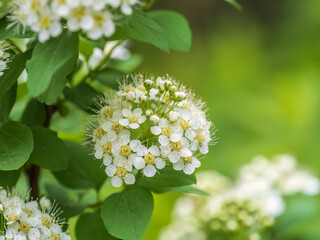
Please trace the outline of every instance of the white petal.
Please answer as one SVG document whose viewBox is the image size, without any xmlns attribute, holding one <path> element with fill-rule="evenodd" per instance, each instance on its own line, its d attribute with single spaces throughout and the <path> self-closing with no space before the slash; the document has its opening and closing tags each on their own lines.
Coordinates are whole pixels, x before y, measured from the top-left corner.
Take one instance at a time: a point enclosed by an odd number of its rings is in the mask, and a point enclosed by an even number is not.
<svg viewBox="0 0 320 240">
<path fill-rule="evenodd" d="M 109 37 L 114 34 L 116 28 L 114 22 L 111 20 L 107 20 L 103 25 L 103 32 L 106 37 Z"/>
<path fill-rule="evenodd" d="M 96 27 L 94 28 L 88 32 L 88 35 L 90 39 L 97 40 L 102 37 L 103 33 L 101 28 Z"/>
<path fill-rule="evenodd" d="M 195 131 L 193 129 L 189 128 L 190 129 L 186 130 L 185 135 L 188 139 L 192 141 L 195 137 L 196 135 Z"/>
<path fill-rule="evenodd" d="M 188 149 L 183 149 L 180 151 L 180 155 L 183 157 L 188 157 L 192 156 L 192 152 Z"/>
<path fill-rule="evenodd" d="M 114 165 L 110 165 L 106 167 L 105 171 L 108 176 L 114 176 L 116 172 L 116 166 Z"/>
<path fill-rule="evenodd" d="M 172 153 L 171 151 L 168 155 L 168 160 L 169 158 L 170 162 L 174 163 L 178 162 L 180 158 L 180 154 L 178 152 L 174 151 Z"/>
<path fill-rule="evenodd" d="M 128 126 L 129 124 L 129 120 L 127 119 L 120 119 L 119 122 L 120 125 L 124 126 Z"/>
<path fill-rule="evenodd" d="M 80 24 L 82 29 L 86 31 L 92 29 L 94 26 L 94 18 L 93 20 L 92 16 L 84 16 L 81 20 Z"/>
<path fill-rule="evenodd" d="M 184 170 L 184 164 L 183 160 L 181 160 L 173 164 L 173 168 L 178 171 L 182 170 L 183 168 Z"/>
<path fill-rule="evenodd" d="M 121 7 L 121 10 L 123 14 L 127 15 L 131 15 L 133 11 L 130 5 L 126 3 L 123 3 Z"/>
<path fill-rule="evenodd" d="M 112 157 L 109 155 L 104 155 L 103 160 L 103 164 L 106 166 L 110 165 L 112 162 Z"/>
<path fill-rule="evenodd" d="M 50 37 L 49 32 L 45 30 L 42 30 L 39 34 L 39 35 L 38 37 L 40 42 L 43 43 L 49 39 Z"/>
<path fill-rule="evenodd" d="M 119 176 L 113 176 L 111 182 L 112 186 L 116 187 L 120 187 L 121 186 L 123 181 L 122 180 Z"/>
<path fill-rule="evenodd" d="M 108 142 L 112 142 L 116 140 L 117 136 L 116 132 L 112 131 L 111 131 L 106 134 L 106 138 Z"/>
<path fill-rule="evenodd" d="M 142 109 L 141 108 L 137 108 L 133 110 L 133 114 L 137 116 L 138 117 L 140 117 L 142 114 Z"/>
<path fill-rule="evenodd" d="M 165 135 L 160 135 L 158 141 L 159 139 L 159 143 L 163 146 L 165 146 L 169 145 L 170 142 L 168 137 L 164 136 Z"/>
<path fill-rule="evenodd" d="M 173 134 L 170 136 L 170 140 L 173 142 L 177 142 L 180 141 L 180 140 L 182 136 L 181 134 Z"/>
<path fill-rule="evenodd" d="M 207 154 L 209 151 L 208 145 L 206 144 L 202 144 L 199 149 L 199 151 L 203 154 Z"/>
<path fill-rule="evenodd" d="M 67 23 L 68 27 L 68 30 L 74 32 L 74 31 L 78 31 L 79 29 L 79 25 L 78 21 L 77 21 L 74 19 L 69 19 Z"/>
<path fill-rule="evenodd" d="M 133 123 L 129 124 L 129 127 L 133 129 L 135 129 L 139 128 L 139 124 L 137 123 Z"/>
<path fill-rule="evenodd" d="M 165 127 L 169 125 L 169 121 L 165 118 L 161 118 L 159 124 L 159 125 L 161 128 Z"/>
<path fill-rule="evenodd" d="M 156 168 L 161 169 L 163 169 L 165 166 L 165 161 L 161 158 L 156 158 L 155 162 Z"/>
<path fill-rule="evenodd" d="M 158 147 L 156 146 L 151 146 L 148 150 L 149 152 L 155 156 L 159 156 L 160 155 L 160 151 Z"/>
<path fill-rule="evenodd" d="M 195 167 L 191 164 L 187 164 L 183 169 L 184 173 L 189 175 L 193 173 L 195 171 Z"/>
<path fill-rule="evenodd" d="M 124 117 L 129 117 L 131 114 L 131 110 L 129 109 L 124 109 L 123 108 L 122 113 Z"/>
<path fill-rule="evenodd" d="M 103 152 L 101 150 L 97 150 L 94 154 L 95 158 L 100 159 L 103 157 Z"/>
<path fill-rule="evenodd" d="M 112 123 L 113 122 L 107 121 L 103 123 L 102 126 L 103 130 L 107 132 L 108 131 L 112 129 Z"/>
<path fill-rule="evenodd" d="M 135 158 L 139 157 L 138 156 L 137 154 L 131 154 L 128 158 L 128 160 L 129 164 L 134 165 Z"/>
<path fill-rule="evenodd" d="M 129 145 L 131 149 L 132 149 L 135 153 L 140 145 L 141 147 L 141 141 L 137 140 L 132 140 Z"/>
<path fill-rule="evenodd" d="M 55 37 L 59 36 L 62 32 L 62 27 L 60 23 L 58 22 L 54 22 L 56 23 L 51 24 L 50 29 L 49 28 L 51 35 L 51 36 Z"/>
<path fill-rule="evenodd" d="M 146 117 L 144 114 L 143 116 L 139 117 L 138 121 L 140 124 L 146 121 Z"/>
<path fill-rule="evenodd" d="M 156 168 L 152 165 L 148 165 L 144 168 L 143 172 L 146 177 L 152 177 L 154 176 L 156 172 Z"/>
<path fill-rule="evenodd" d="M 201 166 L 201 163 L 197 158 L 193 157 L 192 160 L 192 165 L 196 168 L 197 168 Z"/>
<path fill-rule="evenodd" d="M 135 176 L 131 173 L 129 173 L 125 176 L 124 181 L 125 183 L 129 185 L 136 183 L 135 182 Z"/>
<path fill-rule="evenodd" d="M 151 127 L 151 132 L 155 135 L 159 135 L 162 131 L 160 127 L 158 126 L 155 126 Z"/>
<path fill-rule="evenodd" d="M 141 145 L 137 150 L 137 155 L 139 156 L 143 156 L 147 154 L 148 150 L 145 146 Z"/>
<path fill-rule="evenodd" d="M 141 157 L 136 157 L 134 160 L 134 164 L 135 168 L 140 169 L 144 168 L 145 166 L 145 160 Z"/>
</svg>

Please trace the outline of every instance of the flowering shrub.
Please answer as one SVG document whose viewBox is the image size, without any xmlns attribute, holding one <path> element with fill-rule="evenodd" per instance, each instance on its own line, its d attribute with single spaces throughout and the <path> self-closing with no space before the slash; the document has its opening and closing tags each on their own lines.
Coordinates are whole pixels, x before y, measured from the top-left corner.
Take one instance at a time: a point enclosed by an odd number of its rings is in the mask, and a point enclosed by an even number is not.
<svg viewBox="0 0 320 240">
<path fill-rule="evenodd" d="M 1 188 L 0 191 L 0 216 L 1 220 L 0 225 L 0 239 L 3 240 L 7 239 L 28 240 L 50 239 L 59 240 L 72 240 L 68 233 L 63 231 L 63 227 L 64 221 L 58 219 L 59 212 L 59 208 L 56 204 L 52 204 L 50 200 L 46 198 L 41 198 L 40 202 L 34 201 L 27 198 L 25 199 L 16 194 L 11 193 L 11 192 Z"/>
<path fill-rule="evenodd" d="M 198 173 L 198 187 L 210 194 L 210 197 L 206 196 L 184 196 L 177 200 L 173 213 L 173 222 L 163 230 L 160 239 L 202 239 L 242 239 L 257 240 L 266 239 L 273 234 L 273 239 L 276 239 L 277 234 L 271 231 L 277 224 L 278 217 L 284 214 L 285 208 L 284 196 L 301 193 L 306 194 L 310 196 L 319 194 L 320 190 L 320 181 L 307 171 L 299 169 L 295 159 L 289 155 L 278 155 L 271 161 L 261 156 L 254 158 L 252 162 L 243 166 L 239 171 L 239 175 L 234 184 L 226 177 L 214 171 L 206 171 Z M 281 233 L 279 239 L 284 239 Z"/>
<path fill-rule="evenodd" d="M 173 80 L 168 76 L 164 78 L 159 77 L 153 80 L 136 75 L 132 83 L 124 82 L 117 93 L 108 93 L 105 98 L 98 102 L 100 109 L 97 113 L 97 124 L 90 133 L 95 150 L 94 154 L 97 159 L 103 159 L 103 163 L 106 167 L 106 174 L 112 178 L 112 185 L 119 188 L 124 180 L 125 184 L 135 184 L 134 169 L 141 170 L 146 177 L 153 177 L 159 169 L 163 169 L 166 164 L 172 164 L 174 170 L 182 171 L 190 176 L 201 164 L 199 158 L 203 155 L 208 153 L 208 145 L 212 143 L 212 123 L 206 119 L 205 104 L 195 97 L 193 93 L 182 85 Z"/>
</svg>

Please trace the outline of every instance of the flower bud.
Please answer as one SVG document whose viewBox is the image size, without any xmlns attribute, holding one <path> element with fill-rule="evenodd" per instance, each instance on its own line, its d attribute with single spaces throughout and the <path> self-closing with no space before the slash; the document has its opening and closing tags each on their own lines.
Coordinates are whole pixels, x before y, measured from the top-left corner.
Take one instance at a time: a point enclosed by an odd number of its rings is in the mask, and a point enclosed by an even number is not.
<svg viewBox="0 0 320 240">
<path fill-rule="evenodd" d="M 168 80 L 164 81 L 164 86 L 166 91 L 168 91 L 172 85 L 172 82 Z"/>
<path fill-rule="evenodd" d="M 153 111 L 151 109 L 148 109 L 148 111 L 147 109 L 145 113 L 147 114 L 145 115 L 150 117 L 153 113 Z"/>
<path fill-rule="evenodd" d="M 139 97 L 141 103 L 142 102 L 146 102 L 147 100 L 147 96 L 143 95 L 142 95 Z"/>
<path fill-rule="evenodd" d="M 51 202 L 48 198 L 44 197 L 43 196 L 40 200 L 39 204 L 42 210 L 48 211 L 51 207 Z"/>
<path fill-rule="evenodd" d="M 158 77 L 156 81 L 156 85 L 159 89 L 160 91 L 164 91 L 165 89 L 164 82 L 161 77 Z"/>
<path fill-rule="evenodd" d="M 175 92 L 174 95 L 174 100 L 177 101 L 182 101 L 186 98 L 186 94 L 183 92 Z"/>
<path fill-rule="evenodd" d="M 133 91 L 129 91 L 126 96 L 126 98 L 127 100 L 132 102 L 133 101 L 135 100 L 135 93 Z"/>
<path fill-rule="evenodd" d="M 168 117 L 171 122 L 175 122 L 178 121 L 178 120 L 180 116 L 180 114 L 174 111 L 170 111 L 172 112 L 169 112 Z"/>
<path fill-rule="evenodd" d="M 157 124 L 160 120 L 160 118 L 158 116 L 154 115 L 153 114 L 150 118 L 150 119 L 153 124 Z"/>
<path fill-rule="evenodd" d="M 177 90 L 178 89 L 174 86 L 171 86 L 169 90 L 170 94 L 172 94 L 176 92 Z"/>
<path fill-rule="evenodd" d="M 144 86 L 148 92 L 152 87 L 153 87 L 154 83 L 152 80 L 148 79 L 144 81 Z"/>
</svg>

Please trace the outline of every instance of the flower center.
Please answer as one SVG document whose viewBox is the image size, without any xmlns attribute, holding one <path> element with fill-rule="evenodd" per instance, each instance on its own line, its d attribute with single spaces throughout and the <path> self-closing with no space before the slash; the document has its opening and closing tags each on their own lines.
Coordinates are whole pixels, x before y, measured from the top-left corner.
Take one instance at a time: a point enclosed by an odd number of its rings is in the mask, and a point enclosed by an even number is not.
<svg viewBox="0 0 320 240">
<path fill-rule="evenodd" d="M 110 143 L 108 143 L 103 146 L 103 151 L 107 154 L 111 154 L 112 148 L 112 144 Z"/>
<path fill-rule="evenodd" d="M 166 126 L 168 127 L 164 127 L 162 130 L 162 134 L 166 136 L 170 136 L 172 132 L 170 126 Z"/>
<path fill-rule="evenodd" d="M 146 92 L 147 91 L 144 85 L 140 85 L 139 87 L 138 85 L 138 89 L 143 92 Z"/>
<path fill-rule="evenodd" d="M 101 128 L 94 129 L 94 133 L 93 133 L 96 138 L 101 138 L 103 136 L 104 132 L 104 130 L 100 127 Z"/>
<path fill-rule="evenodd" d="M 135 92 L 135 88 L 131 85 L 133 84 L 129 84 L 125 89 L 126 94 L 127 93 L 131 91 Z"/>
<path fill-rule="evenodd" d="M 116 171 L 116 175 L 122 178 L 124 178 L 126 176 L 127 172 L 127 170 L 123 167 L 118 167 Z"/>
<path fill-rule="evenodd" d="M 197 141 L 201 143 L 202 142 L 206 139 L 205 138 L 203 134 L 200 133 L 199 132 L 196 136 Z"/>
<path fill-rule="evenodd" d="M 190 157 L 182 157 L 183 161 L 186 163 L 191 163 L 192 161 L 192 156 L 188 156 Z"/>
<path fill-rule="evenodd" d="M 35 1 L 32 1 L 30 5 L 30 9 L 35 12 L 39 10 L 40 6 L 40 2 L 37 0 L 33 0 Z"/>
<path fill-rule="evenodd" d="M 9 213 L 11 214 L 8 214 L 7 218 L 9 222 L 14 221 L 16 221 L 18 219 L 18 215 L 14 213 Z"/>
<path fill-rule="evenodd" d="M 135 114 L 131 114 L 129 118 L 128 119 L 130 123 L 137 123 L 139 119 Z"/>
<path fill-rule="evenodd" d="M 113 113 L 113 110 L 109 107 L 104 107 L 102 113 L 106 118 L 108 118 L 112 117 Z"/>
<path fill-rule="evenodd" d="M 120 150 L 120 154 L 125 157 L 128 157 L 131 153 L 131 148 L 130 147 L 126 145 L 127 146 L 122 146 Z"/>
<path fill-rule="evenodd" d="M 51 233 L 50 239 L 53 240 L 60 240 L 61 239 L 59 235 L 54 233 L 52 235 Z"/>
<path fill-rule="evenodd" d="M 25 19 L 25 14 L 21 13 L 23 14 L 19 14 L 18 16 L 20 21 L 24 21 Z"/>
<path fill-rule="evenodd" d="M 101 26 L 105 21 L 105 19 L 103 15 L 101 14 L 95 14 L 93 17 L 96 24 L 96 25 Z"/>
<path fill-rule="evenodd" d="M 23 232 L 28 232 L 30 229 L 30 225 L 26 222 L 21 222 L 20 225 L 20 230 Z"/>
<path fill-rule="evenodd" d="M 185 120 L 180 120 L 180 126 L 181 126 L 183 130 L 187 130 L 190 126 L 190 125 L 189 121 Z"/>
<path fill-rule="evenodd" d="M 180 151 L 182 149 L 182 145 L 181 141 L 177 141 L 179 142 L 172 142 L 171 147 L 172 145 L 172 148 L 176 151 Z"/>
<path fill-rule="evenodd" d="M 148 154 L 144 156 L 146 157 L 144 158 L 146 163 L 149 164 L 154 164 L 155 162 L 155 156 L 152 154 Z"/>
<path fill-rule="evenodd" d="M 51 217 L 42 217 L 41 220 L 43 225 L 47 227 L 50 227 L 52 219 Z"/>
<path fill-rule="evenodd" d="M 118 123 L 120 122 L 114 122 L 112 127 L 114 131 L 118 133 L 122 130 L 123 126 L 120 124 Z"/>
<path fill-rule="evenodd" d="M 74 9 L 73 9 L 72 13 L 73 17 L 77 19 L 78 20 L 82 19 L 84 17 L 85 13 L 85 11 L 83 7 L 79 7 Z"/>
<path fill-rule="evenodd" d="M 23 209 L 23 211 L 28 215 L 26 216 L 31 217 L 32 213 L 32 211 L 27 208 Z"/>
<path fill-rule="evenodd" d="M 51 20 L 49 16 L 43 16 L 40 20 L 40 26 L 43 28 L 48 28 L 50 26 L 51 22 Z"/>
<path fill-rule="evenodd" d="M 65 4 L 66 2 L 66 0 L 57 0 L 58 4 Z"/>
<path fill-rule="evenodd" d="M 190 106 L 188 105 L 190 104 L 184 103 L 182 106 L 183 109 L 188 110 L 189 110 Z"/>
</svg>

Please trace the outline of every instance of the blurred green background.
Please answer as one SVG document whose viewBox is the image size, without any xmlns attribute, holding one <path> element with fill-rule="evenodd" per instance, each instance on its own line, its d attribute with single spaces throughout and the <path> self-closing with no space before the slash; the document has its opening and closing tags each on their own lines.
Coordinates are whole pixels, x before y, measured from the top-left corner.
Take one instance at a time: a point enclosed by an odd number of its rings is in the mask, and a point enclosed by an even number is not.
<svg viewBox="0 0 320 240">
<path fill-rule="evenodd" d="M 235 176 L 240 166 L 251 160 L 253 156 L 261 154 L 269 157 L 279 153 L 289 153 L 295 155 L 301 165 L 311 170 L 315 175 L 320 176 L 320 34 L 320 1 L 316 0 L 303 1 L 299 0 L 248 0 L 238 1 L 244 9 L 239 11 L 223 1 L 203 0 L 162 0 L 157 2 L 155 8 L 173 9 L 186 16 L 193 31 L 193 44 L 190 53 L 164 53 L 151 46 L 135 43 L 132 52 L 142 53 L 143 61 L 139 70 L 162 75 L 168 73 L 191 87 L 206 100 L 210 109 L 210 117 L 217 127 L 218 144 L 212 148 L 208 157 L 203 160 L 202 170 L 213 168 L 228 176 Z M 145 235 L 145 240 L 156 239 L 160 228 L 170 222 L 170 212 L 178 194 L 167 193 L 162 195 L 155 195 L 155 211 L 150 225 Z"/>
</svg>

